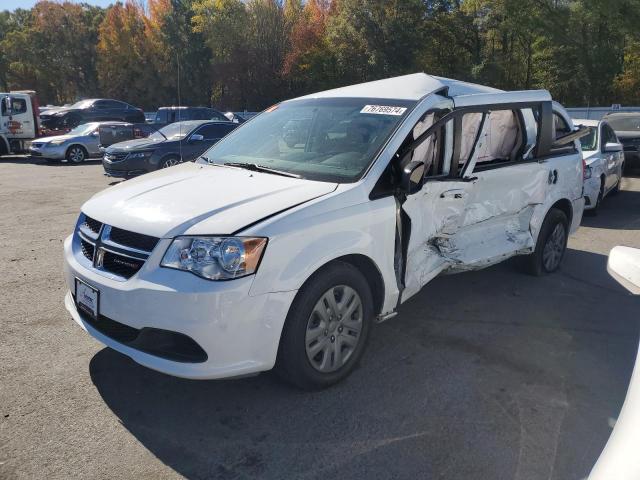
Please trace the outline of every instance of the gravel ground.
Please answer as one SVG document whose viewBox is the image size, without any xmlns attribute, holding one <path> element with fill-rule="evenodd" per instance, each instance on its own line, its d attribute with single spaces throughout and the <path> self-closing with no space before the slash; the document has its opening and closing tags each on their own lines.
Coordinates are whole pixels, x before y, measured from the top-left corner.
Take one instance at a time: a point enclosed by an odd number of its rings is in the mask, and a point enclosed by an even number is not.
<svg viewBox="0 0 640 480">
<path fill-rule="evenodd" d="M 376 328 L 360 368 L 345 382 L 322 393 L 304 394 L 278 382 L 271 374 L 233 381 L 187 381 L 149 371 L 88 337 L 70 318 L 63 306 L 62 241 L 72 230 L 82 202 L 109 184 L 99 164 L 53 166 L 23 158 L 0 159 L 0 329 L 0 479 L 17 478 L 215 478 L 226 479 L 283 478 L 418 479 L 584 479 L 604 445 L 624 399 L 638 344 L 639 300 L 625 293 L 606 273 L 606 254 L 613 245 L 623 244 L 640 247 L 640 178 L 626 178 L 622 193 L 604 201 L 599 217 L 587 218 L 570 244 L 561 272 L 538 279 L 518 273 L 510 261 L 483 271 L 438 278 L 401 309 L 400 315 Z"/>
</svg>

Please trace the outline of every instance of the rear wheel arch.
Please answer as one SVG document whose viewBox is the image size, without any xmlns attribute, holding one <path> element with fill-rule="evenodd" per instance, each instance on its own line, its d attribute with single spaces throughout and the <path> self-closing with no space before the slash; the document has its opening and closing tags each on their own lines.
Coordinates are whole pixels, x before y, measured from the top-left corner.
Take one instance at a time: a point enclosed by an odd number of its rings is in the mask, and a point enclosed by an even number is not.
<svg viewBox="0 0 640 480">
<path fill-rule="evenodd" d="M 553 209 L 561 210 L 566 216 L 568 220 L 570 227 L 573 219 L 573 208 L 572 204 L 568 199 L 564 198 L 557 201 L 550 207 L 545 216 L 545 219 Z"/>
</svg>

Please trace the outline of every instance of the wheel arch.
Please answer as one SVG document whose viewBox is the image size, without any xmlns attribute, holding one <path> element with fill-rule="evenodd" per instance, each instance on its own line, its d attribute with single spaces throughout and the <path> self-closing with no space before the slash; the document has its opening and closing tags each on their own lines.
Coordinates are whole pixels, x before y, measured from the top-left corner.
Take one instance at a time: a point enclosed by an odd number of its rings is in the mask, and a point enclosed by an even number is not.
<svg viewBox="0 0 640 480">
<path fill-rule="evenodd" d="M 572 224 L 573 216 L 573 207 L 571 202 L 568 199 L 564 198 L 563 199 L 557 200 L 549 209 L 545 215 L 545 219 L 550 211 L 554 209 L 560 210 L 566 215 L 568 220 L 569 226 Z"/>
<path fill-rule="evenodd" d="M 382 274 L 375 262 L 369 257 L 363 254 L 347 254 L 332 259 L 317 268 L 304 282 L 300 288 L 302 288 L 325 269 L 329 266 L 335 263 L 346 263 L 357 269 L 364 277 L 371 289 L 373 301 L 374 313 L 377 315 L 381 313 L 384 304 L 385 286 Z"/>
<path fill-rule="evenodd" d="M 70 150 L 74 147 L 78 147 L 82 148 L 85 153 L 85 160 L 89 159 L 89 155 L 88 151 L 86 147 L 80 143 L 73 143 L 69 145 L 65 151 L 65 159 L 68 155 Z"/>
</svg>

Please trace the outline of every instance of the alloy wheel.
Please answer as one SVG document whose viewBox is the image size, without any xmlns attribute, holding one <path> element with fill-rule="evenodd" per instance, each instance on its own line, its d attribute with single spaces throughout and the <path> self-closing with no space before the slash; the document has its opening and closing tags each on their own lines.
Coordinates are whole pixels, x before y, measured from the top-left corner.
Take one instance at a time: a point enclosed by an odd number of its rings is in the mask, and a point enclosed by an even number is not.
<svg viewBox="0 0 640 480">
<path fill-rule="evenodd" d="M 72 162 L 76 163 L 80 163 L 84 161 L 85 157 L 84 150 L 80 147 L 72 147 L 70 151 L 69 152 L 69 158 Z"/>
<path fill-rule="evenodd" d="M 180 163 L 180 161 L 178 158 L 172 157 L 168 159 L 163 163 L 163 168 L 168 168 L 176 165 Z"/>
<path fill-rule="evenodd" d="M 543 265 L 548 272 L 554 271 L 559 265 L 563 255 L 566 241 L 566 234 L 564 226 L 562 223 L 558 223 L 548 238 L 543 250 Z"/>
</svg>

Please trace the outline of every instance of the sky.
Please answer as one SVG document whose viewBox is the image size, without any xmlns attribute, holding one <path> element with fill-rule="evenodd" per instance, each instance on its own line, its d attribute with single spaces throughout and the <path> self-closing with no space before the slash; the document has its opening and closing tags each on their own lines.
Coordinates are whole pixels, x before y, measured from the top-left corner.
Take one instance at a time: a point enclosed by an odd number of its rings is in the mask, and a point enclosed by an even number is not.
<svg viewBox="0 0 640 480">
<path fill-rule="evenodd" d="M 18 8 L 23 8 L 28 9 L 32 7 L 38 0 L 0 0 L 0 10 L 8 10 L 12 11 Z M 84 0 L 81 2 L 104 7 L 116 2 L 115 0 Z M 82 3 L 77 0 L 71 0 L 77 3 Z"/>
</svg>

